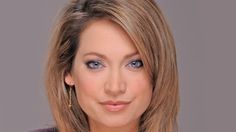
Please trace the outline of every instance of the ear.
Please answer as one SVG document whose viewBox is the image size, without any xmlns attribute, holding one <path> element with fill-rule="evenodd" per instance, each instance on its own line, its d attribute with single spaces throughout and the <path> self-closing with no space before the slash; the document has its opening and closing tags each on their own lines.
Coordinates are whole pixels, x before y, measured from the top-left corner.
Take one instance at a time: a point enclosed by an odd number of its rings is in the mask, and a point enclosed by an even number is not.
<svg viewBox="0 0 236 132">
<path fill-rule="evenodd" d="M 67 73 L 64 80 L 67 85 L 72 86 L 74 85 L 74 81 L 72 75 L 69 73 Z"/>
</svg>

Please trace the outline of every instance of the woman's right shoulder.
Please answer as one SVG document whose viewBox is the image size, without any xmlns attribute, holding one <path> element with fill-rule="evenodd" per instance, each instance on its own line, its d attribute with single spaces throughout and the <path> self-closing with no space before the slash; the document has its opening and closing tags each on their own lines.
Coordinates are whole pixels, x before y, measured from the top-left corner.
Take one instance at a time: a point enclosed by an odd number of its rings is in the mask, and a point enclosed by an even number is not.
<svg viewBox="0 0 236 132">
<path fill-rule="evenodd" d="M 54 127 L 50 128 L 37 129 L 29 132 L 58 132 L 56 128 Z"/>
</svg>

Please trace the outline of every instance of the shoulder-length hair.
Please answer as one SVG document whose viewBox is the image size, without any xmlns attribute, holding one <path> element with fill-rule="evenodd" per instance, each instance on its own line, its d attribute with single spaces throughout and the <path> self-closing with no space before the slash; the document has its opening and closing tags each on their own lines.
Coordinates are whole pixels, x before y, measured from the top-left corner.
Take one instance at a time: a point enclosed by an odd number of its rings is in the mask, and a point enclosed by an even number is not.
<svg viewBox="0 0 236 132">
<path fill-rule="evenodd" d="M 71 110 L 68 106 L 69 101 L 68 90 L 68 86 L 64 81 L 65 76 L 71 69 L 75 56 L 80 44 L 80 35 L 86 27 L 91 21 L 95 21 L 99 19 L 109 19 L 125 30 L 134 43 L 144 63 L 144 67 L 148 74 L 153 87 L 152 97 L 151 102 L 146 111 L 142 114 L 139 125 L 140 132 L 173 132 L 177 125 L 177 116 L 179 104 L 178 81 L 178 77 L 175 46 L 173 38 L 168 25 L 158 5 L 152 0 L 74 0 L 67 5 L 63 11 L 56 25 L 50 45 L 51 45 L 47 62 L 45 74 L 46 76 L 45 80 L 46 88 L 51 108 L 56 124 L 57 129 L 61 132 L 89 132 L 89 125 L 86 114 L 81 109 L 76 99 L 75 90 L 72 94 L 72 100 L 73 106 Z"/>
</svg>

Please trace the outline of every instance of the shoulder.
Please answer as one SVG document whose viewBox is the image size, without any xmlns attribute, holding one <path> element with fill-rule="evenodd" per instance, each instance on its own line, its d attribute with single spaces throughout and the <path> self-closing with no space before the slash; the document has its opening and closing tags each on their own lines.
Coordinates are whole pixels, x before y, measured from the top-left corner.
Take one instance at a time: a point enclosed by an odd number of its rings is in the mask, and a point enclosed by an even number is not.
<svg viewBox="0 0 236 132">
<path fill-rule="evenodd" d="M 54 127 L 50 128 L 37 129 L 29 132 L 58 132 L 56 128 Z"/>
</svg>

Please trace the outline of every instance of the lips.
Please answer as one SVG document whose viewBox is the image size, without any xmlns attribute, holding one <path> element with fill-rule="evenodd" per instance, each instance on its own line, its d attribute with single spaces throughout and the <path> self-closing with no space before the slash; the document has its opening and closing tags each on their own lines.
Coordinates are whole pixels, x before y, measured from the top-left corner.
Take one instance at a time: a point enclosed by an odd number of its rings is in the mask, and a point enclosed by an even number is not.
<svg viewBox="0 0 236 132">
<path fill-rule="evenodd" d="M 99 103 L 107 110 L 111 112 L 116 112 L 124 110 L 130 103 L 130 101 L 106 101 Z"/>
</svg>

